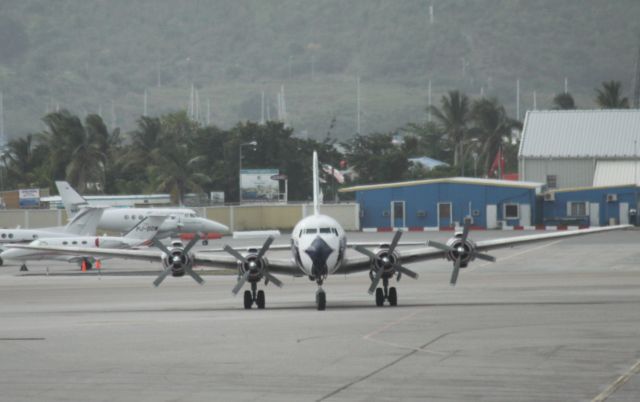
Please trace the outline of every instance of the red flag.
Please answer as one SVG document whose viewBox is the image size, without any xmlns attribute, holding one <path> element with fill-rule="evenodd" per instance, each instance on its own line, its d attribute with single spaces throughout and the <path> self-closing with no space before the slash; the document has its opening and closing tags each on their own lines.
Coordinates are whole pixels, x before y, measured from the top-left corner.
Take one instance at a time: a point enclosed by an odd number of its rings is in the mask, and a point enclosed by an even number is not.
<svg viewBox="0 0 640 402">
<path fill-rule="evenodd" d="M 500 146 L 497 152 L 493 162 L 489 170 L 488 175 L 489 177 L 494 176 L 501 180 L 505 170 L 505 162 L 504 155 L 502 151 L 502 147 Z"/>
</svg>

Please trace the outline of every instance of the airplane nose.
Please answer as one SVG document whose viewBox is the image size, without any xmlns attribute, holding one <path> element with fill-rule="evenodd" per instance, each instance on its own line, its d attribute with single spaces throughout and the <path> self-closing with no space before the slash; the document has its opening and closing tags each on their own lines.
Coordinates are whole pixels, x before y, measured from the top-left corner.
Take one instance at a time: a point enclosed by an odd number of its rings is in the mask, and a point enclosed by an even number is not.
<svg viewBox="0 0 640 402">
<path fill-rule="evenodd" d="M 229 233 L 229 229 L 227 226 L 217 222 L 208 219 L 202 218 L 201 218 L 204 229 L 205 228 L 204 232 L 211 233 L 217 233 L 224 234 Z"/>
<path fill-rule="evenodd" d="M 327 267 L 326 263 L 333 250 L 320 236 L 317 236 L 311 244 L 304 252 L 311 258 L 313 265 L 312 270 L 314 273 L 314 275 L 321 276 L 327 274 Z"/>
<path fill-rule="evenodd" d="M 0 257 L 4 260 L 18 260 L 23 256 L 29 253 L 24 253 L 28 251 L 29 250 L 11 249 L 6 249 L 6 250 L 0 253 Z"/>
</svg>

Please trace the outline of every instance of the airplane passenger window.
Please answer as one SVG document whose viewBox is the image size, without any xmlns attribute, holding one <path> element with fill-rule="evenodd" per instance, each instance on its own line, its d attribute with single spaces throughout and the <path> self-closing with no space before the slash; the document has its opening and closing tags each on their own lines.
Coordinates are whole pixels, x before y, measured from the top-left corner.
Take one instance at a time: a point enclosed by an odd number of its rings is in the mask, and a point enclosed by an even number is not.
<svg viewBox="0 0 640 402">
<path fill-rule="evenodd" d="M 37 233 L 36 235 L 35 233 L 33 236 L 33 239 L 37 239 L 38 237 Z"/>
<path fill-rule="evenodd" d="M 12 239 L 13 238 L 13 234 L 10 233 L 8 236 L 9 239 Z"/>
<path fill-rule="evenodd" d="M 87 244 L 87 241 L 82 241 L 82 244 L 85 245 Z"/>
<path fill-rule="evenodd" d="M 141 215 L 139 215 L 138 218 L 139 220 L 143 220 L 143 216 Z"/>
<path fill-rule="evenodd" d="M 331 229 L 329 228 L 320 228 L 320 233 L 331 233 Z"/>
<path fill-rule="evenodd" d="M 68 242 L 67 241 L 63 241 L 62 244 L 64 245 L 68 245 Z"/>
<path fill-rule="evenodd" d="M 4 233 L 3 232 L 1 236 L 3 239 L 6 238 L 6 234 Z"/>
<path fill-rule="evenodd" d="M 77 241 L 73 241 L 72 243 L 73 245 L 77 245 Z"/>
<path fill-rule="evenodd" d="M 126 214 L 124 217 L 125 220 L 128 220 L 129 218 L 128 214 L 127 216 Z"/>
</svg>

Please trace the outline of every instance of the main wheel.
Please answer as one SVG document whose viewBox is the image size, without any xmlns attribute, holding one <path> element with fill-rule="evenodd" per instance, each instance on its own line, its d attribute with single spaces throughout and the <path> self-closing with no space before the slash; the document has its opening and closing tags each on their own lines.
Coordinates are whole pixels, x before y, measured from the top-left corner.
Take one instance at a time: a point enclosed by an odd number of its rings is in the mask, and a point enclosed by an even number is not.
<svg viewBox="0 0 640 402">
<path fill-rule="evenodd" d="M 248 290 L 247 289 L 244 293 L 244 308 L 247 309 L 251 309 L 253 302 L 253 300 L 251 292 Z"/>
<path fill-rule="evenodd" d="M 390 306 L 396 306 L 397 304 L 397 291 L 395 287 L 391 287 L 389 290 L 388 298 Z"/>
<path fill-rule="evenodd" d="M 202 243 L 203 246 L 207 246 L 208 244 L 208 240 L 203 240 Z"/>
<path fill-rule="evenodd" d="M 318 292 L 316 296 L 317 310 L 321 311 L 325 310 L 326 306 L 326 294 L 323 292 Z"/>
<path fill-rule="evenodd" d="M 263 290 L 259 290 L 257 293 L 256 303 L 258 308 L 260 309 L 264 309 L 265 307 L 265 294 Z"/>
<path fill-rule="evenodd" d="M 4 265 L 3 264 L 3 260 L 0 256 L 0 266 Z"/>
<path fill-rule="evenodd" d="M 377 288 L 375 293 L 375 297 L 376 305 L 380 307 L 383 306 L 384 302 L 384 294 L 382 288 Z"/>
</svg>

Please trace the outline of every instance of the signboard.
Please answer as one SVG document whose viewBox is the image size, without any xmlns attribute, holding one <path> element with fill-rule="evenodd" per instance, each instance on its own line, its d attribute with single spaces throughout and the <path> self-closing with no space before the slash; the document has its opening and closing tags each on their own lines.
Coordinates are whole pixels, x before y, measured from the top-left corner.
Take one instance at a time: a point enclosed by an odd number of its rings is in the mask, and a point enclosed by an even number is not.
<svg viewBox="0 0 640 402">
<path fill-rule="evenodd" d="M 20 208 L 35 208 L 39 207 L 40 203 L 40 198 L 39 189 L 23 189 L 19 191 L 19 204 Z"/>
<path fill-rule="evenodd" d="M 272 176 L 280 174 L 278 169 L 241 169 L 240 174 L 241 201 L 277 201 L 279 197 L 279 182 L 271 179 Z"/>
<path fill-rule="evenodd" d="M 288 179 L 287 175 L 283 174 L 278 174 L 270 177 L 271 180 L 275 180 L 277 181 L 282 180 L 286 180 Z"/>
<path fill-rule="evenodd" d="M 224 191 L 211 191 L 210 193 L 210 197 L 211 203 L 216 204 L 224 204 L 225 200 L 225 195 Z"/>
</svg>

